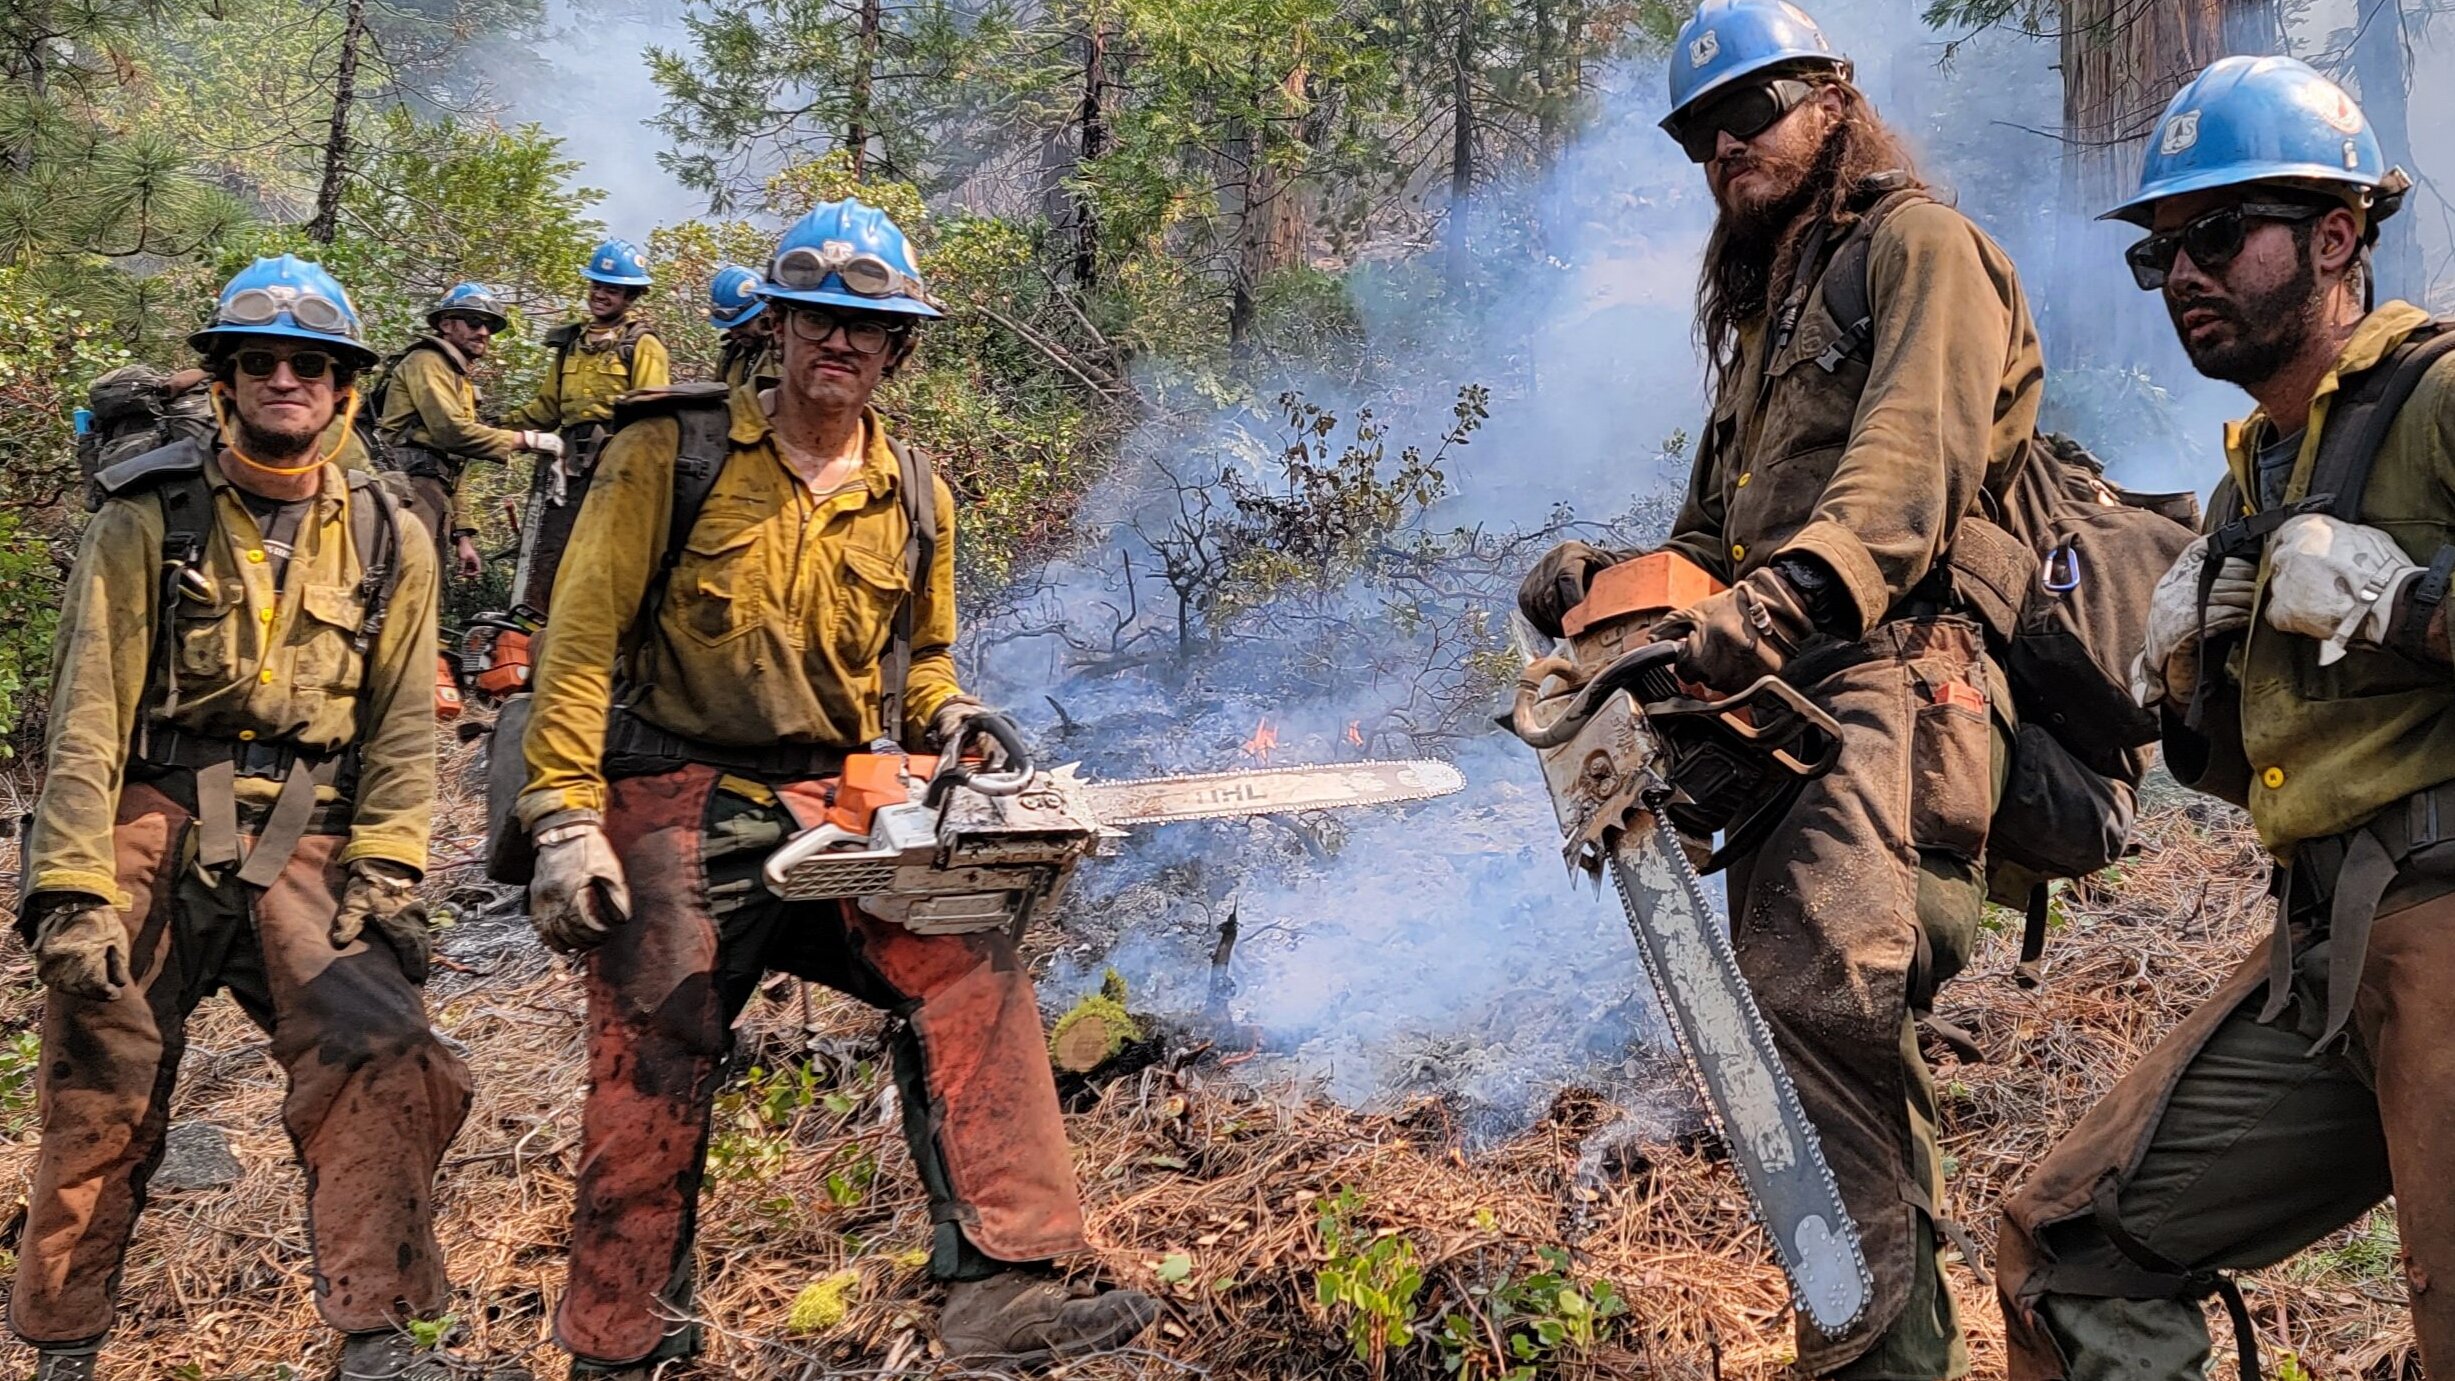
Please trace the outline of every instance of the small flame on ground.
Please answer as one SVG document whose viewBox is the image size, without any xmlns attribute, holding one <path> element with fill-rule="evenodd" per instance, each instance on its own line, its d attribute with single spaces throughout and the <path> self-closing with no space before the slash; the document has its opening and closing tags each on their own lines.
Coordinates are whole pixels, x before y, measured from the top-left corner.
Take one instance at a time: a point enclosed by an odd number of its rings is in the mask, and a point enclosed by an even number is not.
<svg viewBox="0 0 2455 1381">
<path fill-rule="evenodd" d="M 1253 736 L 1240 745 L 1240 752 L 1247 757 L 1266 764 L 1278 744 L 1278 735 L 1265 716 L 1259 723 Z"/>
<path fill-rule="evenodd" d="M 1345 730 L 1345 738 L 1348 743 L 1359 748 L 1365 746 L 1365 740 L 1360 731 L 1360 721 L 1351 721 Z"/>
</svg>

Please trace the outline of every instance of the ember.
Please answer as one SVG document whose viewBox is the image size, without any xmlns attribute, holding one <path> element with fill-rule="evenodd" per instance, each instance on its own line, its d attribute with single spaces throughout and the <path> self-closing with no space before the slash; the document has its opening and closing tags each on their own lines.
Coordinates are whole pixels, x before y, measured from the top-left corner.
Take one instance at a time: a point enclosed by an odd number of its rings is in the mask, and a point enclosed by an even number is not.
<svg viewBox="0 0 2455 1381">
<path fill-rule="evenodd" d="M 1253 736 L 1240 745 L 1240 751 L 1243 756 L 1265 764 L 1269 762 L 1271 755 L 1278 745 L 1278 734 L 1265 717 L 1259 722 Z"/>
</svg>

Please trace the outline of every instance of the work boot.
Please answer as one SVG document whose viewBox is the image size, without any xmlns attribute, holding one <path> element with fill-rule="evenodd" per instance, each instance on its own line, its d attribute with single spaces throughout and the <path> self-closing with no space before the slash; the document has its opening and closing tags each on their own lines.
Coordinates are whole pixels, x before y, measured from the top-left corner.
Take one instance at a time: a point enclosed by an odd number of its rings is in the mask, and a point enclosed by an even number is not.
<svg viewBox="0 0 2455 1381">
<path fill-rule="evenodd" d="M 958 1363 L 1003 1363 L 1030 1366 L 1122 1346 L 1151 1326 L 1159 1312 L 1155 1300 L 1129 1288 L 1097 1291 L 1088 1286 L 1074 1287 L 1054 1277 L 1012 1269 L 980 1280 L 953 1283 L 940 1316 L 940 1334 L 948 1359 Z"/>
<path fill-rule="evenodd" d="M 94 1381 L 99 1348 L 86 1348 L 79 1350 L 38 1350 L 36 1366 L 31 1381 Z"/>
<path fill-rule="evenodd" d="M 346 1334 L 340 1362 L 333 1381 L 454 1381 L 454 1371 L 436 1351 L 420 1348 L 408 1334 L 395 1331 Z"/>
</svg>

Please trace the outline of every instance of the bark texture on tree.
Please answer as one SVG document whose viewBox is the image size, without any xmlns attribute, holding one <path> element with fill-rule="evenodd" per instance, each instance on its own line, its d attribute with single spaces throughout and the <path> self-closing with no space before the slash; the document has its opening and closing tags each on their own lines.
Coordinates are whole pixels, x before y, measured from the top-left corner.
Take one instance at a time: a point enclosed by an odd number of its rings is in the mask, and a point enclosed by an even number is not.
<svg viewBox="0 0 2455 1381">
<path fill-rule="evenodd" d="M 365 0 L 347 0 L 342 40 L 335 80 L 334 101 L 324 151 L 323 168 L 315 209 L 305 229 L 309 239 L 327 245 L 334 239 L 351 149 L 350 129 L 360 52 L 366 32 Z"/>
</svg>

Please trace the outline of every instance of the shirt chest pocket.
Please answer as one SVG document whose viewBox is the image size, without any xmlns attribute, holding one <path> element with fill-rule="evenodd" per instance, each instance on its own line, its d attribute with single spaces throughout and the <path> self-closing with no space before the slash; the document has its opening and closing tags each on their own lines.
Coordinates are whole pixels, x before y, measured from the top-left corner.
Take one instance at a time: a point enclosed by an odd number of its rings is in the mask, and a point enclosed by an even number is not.
<svg viewBox="0 0 2455 1381">
<path fill-rule="evenodd" d="M 342 584 L 308 584 L 301 589 L 301 617 L 293 627 L 290 639 L 292 684 L 305 689 L 351 692 L 357 689 L 362 679 L 363 656 L 354 646 L 367 611 L 354 586 Z"/>
<path fill-rule="evenodd" d="M 178 675 L 190 682 L 225 686 L 236 680 L 238 671 L 240 620 L 244 610 L 245 591 L 239 581 L 216 582 L 213 595 L 200 598 L 183 591 L 174 612 L 173 627 Z"/>
<path fill-rule="evenodd" d="M 909 592 L 910 580 L 902 562 L 856 545 L 845 550 L 844 574 L 834 620 L 834 645 L 839 663 L 849 671 L 860 672 L 876 664 L 882 655 L 897 612 Z"/>
<path fill-rule="evenodd" d="M 1768 361 L 1768 381 L 1752 459 L 1767 467 L 1822 452 L 1837 454 L 1848 442 L 1868 375 L 1866 364 L 1847 349 L 1849 338 L 1819 301 L 1810 301 L 1789 342 Z"/>
<path fill-rule="evenodd" d="M 672 577 L 667 598 L 668 620 L 694 641 L 711 646 L 734 641 L 756 625 L 762 605 L 763 579 L 757 542 L 759 527 L 754 523 L 723 523 L 703 519 L 690 536 Z"/>
</svg>

